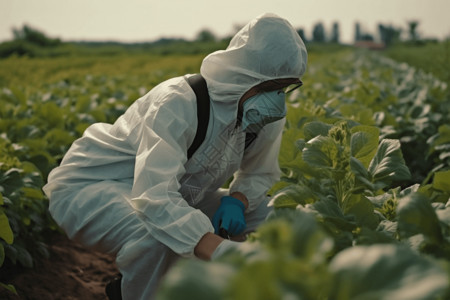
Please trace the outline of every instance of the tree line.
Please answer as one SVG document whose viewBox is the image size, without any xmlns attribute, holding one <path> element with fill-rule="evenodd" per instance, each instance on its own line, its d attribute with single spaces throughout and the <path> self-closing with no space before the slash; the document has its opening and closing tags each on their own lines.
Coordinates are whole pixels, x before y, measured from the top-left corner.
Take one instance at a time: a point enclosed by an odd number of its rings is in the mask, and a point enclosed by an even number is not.
<svg viewBox="0 0 450 300">
<path fill-rule="evenodd" d="M 354 26 L 354 42 L 356 43 L 362 41 L 378 41 L 388 46 L 402 41 L 401 35 L 406 32 L 406 36 L 403 40 L 411 42 L 418 42 L 423 41 L 418 32 L 419 21 L 409 21 L 406 29 L 388 24 L 378 23 L 378 35 L 368 32 L 361 26 L 360 22 L 356 22 Z M 301 28 L 297 30 L 299 34 L 305 42 L 322 43 L 341 43 L 340 36 L 340 26 L 338 22 L 332 23 L 331 30 L 327 31 L 323 23 L 318 21 L 313 27 L 313 28 L 309 39 L 306 35 L 304 29 Z"/>
<path fill-rule="evenodd" d="M 116 42 L 63 42 L 58 38 L 52 38 L 40 31 L 28 25 L 24 25 L 21 29 L 13 29 L 13 40 L 5 42 L 0 44 L 0 58 L 13 55 L 34 57 L 39 56 L 57 56 L 66 55 L 69 53 L 89 53 L 103 51 L 102 54 L 109 54 L 118 53 L 124 51 L 149 51 L 159 54 L 186 53 L 194 54 L 213 51 L 224 47 L 231 38 L 230 36 L 222 39 L 217 38 L 211 30 L 205 29 L 201 30 L 192 41 L 179 38 L 175 39 L 169 38 L 162 38 L 156 41 L 135 44 L 131 44 Z M 401 41 L 401 35 L 406 31 L 402 28 L 384 24 L 378 24 L 378 35 L 365 31 L 358 21 L 354 27 L 354 42 L 367 41 L 378 41 L 387 47 Z M 336 44 L 341 44 L 340 26 L 338 22 L 332 23 L 331 29 L 327 30 L 322 22 L 318 22 L 313 26 L 311 34 L 307 36 L 303 28 L 296 29 L 298 33 L 306 43 L 325 44 L 323 43 Z M 418 32 L 419 21 L 410 21 L 406 30 L 407 36 L 407 41 L 418 43 L 423 42 Z"/>
</svg>

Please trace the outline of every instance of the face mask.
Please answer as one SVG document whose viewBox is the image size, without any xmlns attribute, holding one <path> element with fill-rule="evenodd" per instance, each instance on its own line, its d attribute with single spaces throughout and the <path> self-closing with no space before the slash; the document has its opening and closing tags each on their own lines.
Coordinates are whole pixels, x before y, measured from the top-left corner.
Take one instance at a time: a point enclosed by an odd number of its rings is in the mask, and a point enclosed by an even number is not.
<svg viewBox="0 0 450 300">
<path fill-rule="evenodd" d="M 243 108 L 242 129 L 246 132 L 250 132 L 255 133 L 259 132 L 264 125 L 271 123 L 283 118 L 286 114 L 285 95 L 282 91 L 273 91 L 267 92 L 260 93 L 244 101 Z"/>
</svg>

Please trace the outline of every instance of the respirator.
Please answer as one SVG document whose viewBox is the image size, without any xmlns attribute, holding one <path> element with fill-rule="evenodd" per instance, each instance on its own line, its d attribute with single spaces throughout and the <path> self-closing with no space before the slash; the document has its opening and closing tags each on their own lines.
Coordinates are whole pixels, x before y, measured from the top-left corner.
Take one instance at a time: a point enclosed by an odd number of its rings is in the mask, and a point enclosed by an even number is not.
<svg viewBox="0 0 450 300">
<path fill-rule="evenodd" d="M 246 100 L 243 105 L 243 113 L 241 125 L 243 130 L 246 132 L 257 133 L 267 124 L 274 122 L 281 119 L 286 116 L 285 93 L 281 90 L 276 90 L 278 91 L 264 92 L 260 93 Z"/>
</svg>

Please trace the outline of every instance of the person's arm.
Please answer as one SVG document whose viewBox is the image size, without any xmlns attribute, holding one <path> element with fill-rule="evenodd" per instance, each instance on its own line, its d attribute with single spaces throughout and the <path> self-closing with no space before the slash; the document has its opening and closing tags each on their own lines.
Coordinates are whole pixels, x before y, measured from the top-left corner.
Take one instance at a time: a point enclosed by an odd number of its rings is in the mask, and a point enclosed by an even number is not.
<svg viewBox="0 0 450 300">
<path fill-rule="evenodd" d="M 248 199 L 247 198 L 242 192 L 238 191 L 234 191 L 229 195 L 241 201 L 244 205 L 245 209 L 247 209 L 249 205 Z"/>
<path fill-rule="evenodd" d="M 257 139 L 253 143 L 246 151 L 240 168 L 235 174 L 235 178 L 230 185 L 230 193 L 239 192 L 247 197 L 248 204 L 246 210 L 247 212 L 254 211 L 266 197 L 267 192 L 275 182 L 279 180 L 281 173 L 279 167 L 278 160 L 283 128 L 285 123 L 285 119 L 283 119 L 267 125 L 266 125 L 258 135 Z"/>
<path fill-rule="evenodd" d="M 221 237 L 212 233 L 208 232 L 201 238 L 199 242 L 196 246 L 194 250 L 194 255 L 203 260 L 210 260 L 212 255 L 220 243 L 224 241 L 224 238 Z"/>
<path fill-rule="evenodd" d="M 187 160 L 187 150 L 195 134 L 196 128 L 195 100 L 194 95 L 185 82 L 175 82 L 169 87 L 158 87 L 152 90 L 150 103 L 137 108 L 135 115 L 129 116 L 135 126 L 133 132 L 137 150 L 131 203 L 142 219 L 144 224 L 153 237 L 180 255 L 194 255 L 194 249 L 201 239 L 209 232 L 215 232 L 208 217 L 199 210 L 192 207 L 185 201 L 179 192 L 180 185 L 179 181 L 185 172 L 184 164 Z M 207 257 L 209 252 L 205 251 Z M 204 253 L 203 249 L 199 253 Z"/>
</svg>

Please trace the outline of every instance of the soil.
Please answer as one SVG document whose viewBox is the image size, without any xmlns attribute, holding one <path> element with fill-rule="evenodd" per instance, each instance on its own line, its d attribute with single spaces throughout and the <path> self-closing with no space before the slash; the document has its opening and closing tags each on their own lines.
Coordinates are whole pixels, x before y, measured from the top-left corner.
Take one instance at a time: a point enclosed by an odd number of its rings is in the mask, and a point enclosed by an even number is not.
<svg viewBox="0 0 450 300">
<path fill-rule="evenodd" d="M 63 235 L 56 235 L 50 239 L 49 247 L 50 258 L 39 260 L 32 269 L 26 268 L 21 269 L 17 274 L 13 274 L 5 283 L 10 283 L 16 288 L 18 296 L 0 286 L 0 299 L 5 300 L 20 300 L 24 299 L 31 300 L 73 300 L 77 299 L 88 300 L 107 300 L 105 289 L 106 284 L 118 274 L 113 257 L 109 255 L 93 251 L 82 246 L 70 240 Z"/>
</svg>

